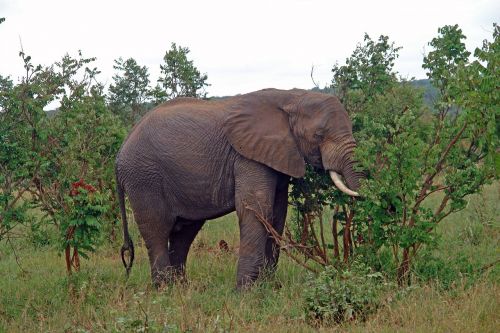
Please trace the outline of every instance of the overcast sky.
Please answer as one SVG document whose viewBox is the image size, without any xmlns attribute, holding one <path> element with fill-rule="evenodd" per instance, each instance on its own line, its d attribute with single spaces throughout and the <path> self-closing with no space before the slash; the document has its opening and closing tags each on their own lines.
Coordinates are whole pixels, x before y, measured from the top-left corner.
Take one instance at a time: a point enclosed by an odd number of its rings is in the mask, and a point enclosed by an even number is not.
<svg viewBox="0 0 500 333">
<path fill-rule="evenodd" d="M 153 83 L 157 79 L 162 58 L 172 42 L 191 48 L 190 57 L 201 72 L 208 74 L 208 96 L 232 95 L 270 87 L 286 89 L 293 88 L 309 88 L 313 86 L 310 76 L 311 65 L 315 67 L 315 80 L 322 86 L 330 82 L 332 65 L 336 62 L 343 63 L 362 39 L 365 31 L 374 39 L 381 34 L 387 35 L 402 49 L 395 68 L 405 77 L 426 78 L 421 66 L 424 51 L 429 50 L 427 43 L 436 36 L 438 27 L 449 24 L 459 24 L 467 38 L 467 46 L 471 51 L 485 39 L 492 39 L 492 22 L 498 22 L 500 14 L 500 0 L 431 0 L 393 1 L 385 0 L 363 1 L 290 0 L 268 1 L 207 0 L 203 1 L 181 0 L 174 1 L 56 0 L 0 0 L 0 16 L 7 19 L 0 27 L 0 74 L 15 79 L 22 75 L 22 63 L 18 55 L 21 40 L 26 53 L 31 55 L 34 62 L 48 65 L 58 60 L 66 53 L 76 56 L 80 48 L 87 57 L 97 57 L 97 66 L 102 72 L 99 80 L 108 84 L 112 82 L 113 60 L 119 57 L 136 59 L 139 64 L 148 66 Z"/>
</svg>

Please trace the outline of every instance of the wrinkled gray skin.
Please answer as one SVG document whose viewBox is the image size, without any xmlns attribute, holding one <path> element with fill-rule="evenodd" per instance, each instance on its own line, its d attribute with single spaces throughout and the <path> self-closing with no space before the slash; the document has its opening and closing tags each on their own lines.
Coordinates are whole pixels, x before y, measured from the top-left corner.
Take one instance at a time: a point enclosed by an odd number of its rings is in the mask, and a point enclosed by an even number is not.
<svg viewBox="0 0 500 333">
<path fill-rule="evenodd" d="M 218 101 L 203 101 L 187 98 L 178 99 L 161 105 L 147 114 L 133 129 L 121 148 L 116 161 L 116 175 L 124 228 L 125 243 L 121 253 L 134 250 L 128 232 L 124 204 L 124 193 L 128 195 L 140 232 L 147 246 L 153 283 L 157 286 L 184 277 L 186 258 L 191 244 L 206 220 L 217 218 L 236 210 L 240 228 L 240 243 L 237 273 L 237 289 L 249 287 L 266 270 L 274 270 L 278 260 L 279 250 L 255 215 L 254 210 L 263 214 L 279 233 L 283 232 L 287 209 L 287 196 L 290 177 L 303 177 L 306 161 L 316 167 L 335 171 L 343 176 L 347 187 L 356 191 L 362 174 L 353 169 L 354 162 L 351 157 L 355 146 L 351 123 L 345 110 L 336 97 L 296 89 L 288 91 L 268 89 Z"/>
</svg>

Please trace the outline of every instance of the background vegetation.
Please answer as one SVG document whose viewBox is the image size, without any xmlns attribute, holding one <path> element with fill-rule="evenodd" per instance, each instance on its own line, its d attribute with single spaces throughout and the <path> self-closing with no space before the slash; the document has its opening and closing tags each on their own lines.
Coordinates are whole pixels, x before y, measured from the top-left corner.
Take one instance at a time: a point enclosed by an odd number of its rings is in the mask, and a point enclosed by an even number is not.
<svg viewBox="0 0 500 333">
<path fill-rule="evenodd" d="M 114 182 L 114 158 L 129 129 L 150 109 L 161 102 L 180 96 L 206 98 L 207 79 L 188 58 L 189 49 L 173 44 L 166 53 L 156 85 L 151 84 L 148 69 L 131 58 L 115 60 L 113 83 L 106 89 L 98 80 L 99 70 L 93 66 L 94 58 L 65 56 L 50 66 L 37 65 L 22 49 L 19 55 L 26 71 L 19 83 L 0 75 L 0 331 L 291 331 L 495 331 L 499 321 L 499 204 L 499 74 L 500 46 L 498 25 L 493 25 L 493 37 L 471 53 L 465 49 L 463 33 L 457 25 L 440 28 L 423 62 L 429 81 L 402 80 L 393 69 L 400 48 L 383 35 L 374 40 L 367 34 L 343 65 L 333 65 L 331 86 L 320 90 L 338 94 L 350 114 L 359 146 L 356 155 L 367 177 L 361 188 L 363 199 L 353 200 L 336 191 L 325 173 L 309 168 L 305 178 L 292 181 L 288 227 L 283 237 L 278 239 L 289 256 L 283 256 L 276 276 L 260 282 L 248 293 L 235 293 L 234 283 L 238 246 L 238 226 L 233 214 L 207 224 L 196 239 L 188 260 L 189 283 L 152 291 L 146 251 L 134 226 L 132 235 L 138 242 L 137 265 L 127 281 L 118 255 L 121 241 Z M 230 247 L 218 247 L 223 239 Z"/>
</svg>

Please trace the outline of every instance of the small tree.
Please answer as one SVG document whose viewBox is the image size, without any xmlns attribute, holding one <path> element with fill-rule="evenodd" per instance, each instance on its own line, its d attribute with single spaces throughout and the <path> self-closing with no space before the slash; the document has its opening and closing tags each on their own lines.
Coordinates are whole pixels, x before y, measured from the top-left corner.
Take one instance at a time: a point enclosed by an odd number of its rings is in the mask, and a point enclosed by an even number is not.
<svg viewBox="0 0 500 333">
<path fill-rule="evenodd" d="M 26 209 L 30 207 L 29 201 L 24 196 L 39 184 L 39 174 L 44 167 L 44 159 L 40 152 L 47 138 L 48 132 L 46 122 L 48 117 L 42 109 L 55 99 L 56 94 L 60 93 L 59 78 L 51 75 L 51 69 L 40 66 L 34 66 L 31 62 L 31 57 L 22 52 L 18 53 L 24 62 L 25 74 L 18 85 L 14 85 L 9 78 L 0 78 L 0 200 L 0 240 L 5 236 L 17 225 L 27 221 Z"/>
<path fill-rule="evenodd" d="M 70 193 L 65 197 L 68 208 L 66 212 L 61 212 L 62 247 L 65 253 L 66 266 L 68 274 L 71 274 L 73 268 L 78 272 L 80 268 L 80 263 L 79 256 L 87 257 L 87 253 L 95 251 L 96 244 L 98 243 L 101 229 L 101 221 L 108 207 L 104 203 L 106 197 L 101 194 L 91 185 L 85 183 L 82 179 L 77 182 L 72 183 Z M 73 248 L 73 253 L 70 252 Z"/>
<path fill-rule="evenodd" d="M 109 86 L 109 102 L 110 108 L 113 112 L 121 117 L 124 123 L 132 125 L 143 115 L 147 108 L 146 105 L 150 98 L 151 93 L 149 85 L 149 75 L 147 67 L 138 65 L 135 59 L 131 58 L 124 60 L 118 57 L 115 61 L 114 69 L 118 71 L 113 77 L 114 83 Z"/>
<path fill-rule="evenodd" d="M 14 87 L 11 80 L 0 76 L 0 241 L 17 225 L 26 221 L 25 213 L 27 208 L 27 203 L 20 200 L 31 185 L 29 175 L 31 173 L 30 167 L 29 140 L 27 140 L 29 132 L 27 127 L 21 125 L 19 119 L 17 127 L 14 125 L 20 114 L 14 111 L 10 107 L 10 98 L 14 93 Z"/>
<path fill-rule="evenodd" d="M 125 134 L 116 118 L 106 107 L 102 85 L 96 81 L 97 69 L 88 66 L 95 60 L 81 55 L 76 59 L 67 55 L 60 61 L 49 67 L 33 66 L 30 57 L 21 52 L 26 72 L 21 82 L 14 86 L 7 80 L 0 82 L 6 89 L 2 89 L 0 100 L 2 111 L 0 115 L 0 167 L 3 172 L 0 178 L 0 226 L 0 232 L 8 232 L 15 223 L 23 222 L 28 205 L 45 213 L 38 223 L 53 224 L 60 230 L 62 247 L 66 250 L 69 243 L 74 250 L 73 258 L 78 258 L 78 249 L 85 251 L 93 248 L 102 235 L 94 222 L 83 223 L 77 217 L 80 211 L 90 208 L 81 197 L 70 195 L 72 184 L 80 178 L 93 185 L 92 199 L 103 198 L 96 201 L 89 201 L 100 213 L 96 222 L 117 220 L 117 205 L 105 210 L 100 202 L 106 201 L 113 202 L 114 190 L 113 161 Z M 60 101 L 60 108 L 51 111 L 51 117 L 43 110 L 54 100 Z M 97 213 L 92 216 L 97 218 Z"/>
<path fill-rule="evenodd" d="M 178 46 L 172 42 L 171 49 L 164 55 L 164 64 L 160 65 L 161 71 L 161 75 L 158 80 L 159 84 L 153 91 L 153 95 L 156 101 L 159 102 L 179 97 L 188 97 L 205 98 L 206 94 L 205 89 L 210 84 L 206 83 L 207 78 L 207 74 L 201 74 L 199 70 L 195 67 L 192 60 L 188 60 L 187 56 L 190 52 L 189 48 Z"/>
<path fill-rule="evenodd" d="M 60 96 L 61 105 L 54 117 L 49 120 L 50 133 L 48 138 L 50 143 L 42 153 L 47 159 L 47 166 L 40 175 L 40 184 L 33 194 L 42 209 L 61 230 L 63 245 L 71 244 L 75 252 L 93 249 L 97 241 L 102 238 L 101 228 L 95 228 L 95 223 L 81 223 L 74 225 L 67 221 L 90 221 L 76 218 L 83 206 L 89 208 L 92 203 L 98 211 L 103 201 L 112 202 L 111 206 L 101 212 L 99 216 L 93 213 L 92 217 L 99 217 L 96 221 L 100 224 L 106 220 L 111 227 L 111 237 L 114 238 L 114 226 L 117 220 L 118 208 L 116 204 L 113 167 L 116 154 L 124 137 L 124 129 L 106 106 L 102 85 L 96 81 L 97 69 L 89 67 L 95 58 L 85 58 L 80 55 L 77 60 L 66 55 L 55 67 L 57 74 L 64 75 L 63 92 Z M 99 198 L 99 202 L 85 201 L 79 196 L 71 196 L 72 186 L 79 179 L 95 188 L 95 192 L 85 194 L 94 199 Z M 94 236 L 78 237 L 80 234 L 94 233 Z"/>
<path fill-rule="evenodd" d="M 308 173 L 304 179 L 295 181 L 292 193 L 293 202 L 298 212 L 298 227 L 308 231 L 308 241 L 297 243 L 297 237 L 282 241 L 283 246 L 292 245 L 321 266 L 340 261 L 338 236 L 342 236 L 344 263 L 353 253 L 378 255 L 383 249 L 391 249 L 397 271 L 397 280 L 401 285 L 408 281 L 411 264 L 421 247 L 432 242 L 435 228 L 446 216 L 466 207 L 466 196 L 477 192 L 495 176 L 495 165 L 498 161 L 499 75 L 499 49 L 498 26 L 494 25 L 494 42 L 485 42 L 482 48 L 475 51 L 476 61 L 468 63 L 468 54 L 462 41 L 464 37 L 458 26 L 446 26 L 439 30 L 440 35 L 429 44 L 435 49 L 424 59 L 424 68 L 428 69 L 429 76 L 440 92 L 433 111 L 426 111 L 422 103 L 422 93 L 407 82 L 397 80 L 390 61 L 372 75 L 352 74 L 363 72 L 369 59 L 395 59 L 395 56 L 384 57 L 384 52 L 393 52 L 396 48 L 384 47 L 381 56 L 372 57 L 381 48 L 358 46 L 357 50 L 343 67 L 336 66 L 334 83 L 345 84 L 341 89 L 344 100 L 356 128 L 355 135 L 360 144 L 356 150 L 356 157 L 367 176 L 361 188 L 363 199 L 354 201 L 327 187 L 325 174 Z M 331 204 L 333 210 L 332 227 L 333 244 L 325 244 L 322 207 Z M 328 258 L 328 248 L 333 248 L 333 261 Z M 311 217 L 320 217 L 318 229 Z M 381 43 L 388 46 L 387 39 L 380 38 Z M 339 222 L 343 230 L 336 229 Z M 366 39 L 367 45 L 375 45 Z M 378 84 L 385 88 L 379 91 Z"/>
<path fill-rule="evenodd" d="M 363 144 L 357 149 L 357 156 L 370 175 L 362 190 L 367 200 L 357 203 L 355 219 L 365 231 L 363 237 L 377 252 L 383 245 L 392 249 L 397 267 L 397 279 L 400 284 L 407 283 L 412 260 L 422 246 L 430 242 L 436 225 L 450 214 L 466 207 L 465 196 L 478 192 L 484 184 L 489 182 L 494 175 L 493 161 L 498 140 L 495 130 L 495 119 L 498 115 L 498 94 L 492 86 L 491 81 L 498 82 L 498 66 L 489 62 L 484 66 L 480 62 L 468 63 L 469 54 L 462 41 L 464 37 L 458 26 L 446 26 L 439 29 L 440 35 L 429 43 L 434 48 L 424 60 L 424 65 L 432 82 L 441 92 L 429 121 L 422 117 L 417 104 L 398 101 L 402 96 L 379 95 L 372 106 L 376 112 L 365 113 L 361 132 Z M 497 35 L 494 42 L 485 44 L 482 51 L 475 51 L 484 55 L 482 62 L 498 58 Z M 439 198 L 437 205 L 432 205 L 429 198 Z M 391 108 L 385 101 L 389 101 L 396 108 Z"/>
<path fill-rule="evenodd" d="M 349 103 L 353 97 L 353 93 L 362 93 L 361 103 L 368 99 L 372 98 L 378 94 L 382 94 L 396 82 L 396 74 L 393 70 L 395 60 L 398 58 L 401 47 L 396 47 L 394 43 L 389 41 L 389 36 L 380 35 L 377 41 L 372 40 L 369 35 L 365 33 L 364 37 L 363 44 L 358 44 L 352 55 L 346 59 L 345 65 L 340 66 L 336 63 L 332 69 L 333 74 L 332 87 L 342 103 L 347 104 L 347 108 L 352 112 L 357 111 Z"/>
</svg>

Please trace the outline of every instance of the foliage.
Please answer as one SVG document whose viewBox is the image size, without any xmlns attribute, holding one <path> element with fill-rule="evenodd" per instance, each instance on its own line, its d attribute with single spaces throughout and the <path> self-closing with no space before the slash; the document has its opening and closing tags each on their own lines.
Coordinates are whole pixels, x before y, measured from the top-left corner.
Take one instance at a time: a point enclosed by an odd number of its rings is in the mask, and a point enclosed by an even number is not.
<svg viewBox="0 0 500 333">
<path fill-rule="evenodd" d="M 420 253 L 419 260 L 416 260 L 413 269 L 417 281 L 425 283 L 433 282 L 440 288 L 444 290 L 450 290 L 458 285 L 464 278 L 468 276 L 467 283 L 470 284 L 480 276 L 479 272 L 467 257 L 462 253 L 457 253 L 455 257 L 451 260 L 446 260 L 434 254 L 432 250 L 426 249 Z"/>
<path fill-rule="evenodd" d="M 375 312 L 381 302 L 381 294 L 384 288 L 382 277 L 381 273 L 374 273 L 368 268 L 362 264 L 355 263 L 349 268 L 337 269 L 331 266 L 327 266 L 317 277 L 309 282 L 304 292 L 306 301 L 306 316 L 312 321 L 316 320 L 335 323 L 339 323 L 344 321 L 361 320 L 365 320 L 367 316 Z"/>
<path fill-rule="evenodd" d="M 113 77 L 114 83 L 109 86 L 108 105 L 112 112 L 118 115 L 126 125 L 130 127 L 142 117 L 149 108 L 177 97 L 185 97 L 206 98 L 205 87 L 209 86 L 206 74 L 202 74 L 187 57 L 190 51 L 188 47 L 181 47 L 172 42 L 171 49 L 167 51 L 163 59 L 165 64 L 160 65 L 161 73 L 156 86 L 150 87 L 148 68 L 144 66 L 140 66 L 135 59 L 131 58 L 124 61 L 121 57 L 115 60 L 113 68 L 117 71 Z"/>
<path fill-rule="evenodd" d="M 47 67 L 33 65 L 30 57 L 21 52 L 26 72 L 20 83 L 16 85 L 8 84 L 4 79 L 2 84 L 9 89 L 2 89 L 0 101 L 2 110 L 1 135 L 3 139 L 0 144 L 1 155 L 2 178 L 0 183 L 2 196 L 2 211 L 0 216 L 3 233 L 11 230 L 13 225 L 27 219 L 24 215 L 28 208 L 43 212 L 42 221 L 52 224 L 58 228 L 62 234 L 68 234 L 70 226 L 67 222 L 73 219 L 79 207 L 69 195 L 73 179 L 82 179 L 97 184 L 98 192 L 95 196 L 114 203 L 114 179 L 113 166 L 114 158 L 124 137 L 124 130 L 117 119 L 106 107 L 102 85 L 96 81 L 96 75 L 100 72 L 95 68 L 88 68 L 95 59 L 83 57 L 80 52 L 78 59 L 72 58 L 68 55 L 64 56 L 61 61 Z M 113 203 L 100 218 L 113 223 L 117 220 L 117 205 Z M 44 109 L 56 100 L 61 104 L 52 117 L 48 117 Z M 95 229 L 94 236 L 86 238 L 93 241 L 99 238 L 99 230 Z M 86 243 L 85 247 L 93 246 Z"/>
<path fill-rule="evenodd" d="M 98 73 L 97 69 L 91 69 L 87 67 L 94 59 L 90 58 L 84 58 L 80 55 L 80 59 L 74 59 L 68 56 L 63 57 L 61 62 L 56 63 L 52 75 L 63 79 L 60 83 L 61 94 L 57 96 L 61 103 L 56 115 L 48 120 L 47 144 L 41 148 L 40 154 L 44 159 L 45 166 L 37 177 L 37 187 L 32 193 L 39 206 L 56 225 L 60 225 L 65 214 L 71 214 L 67 201 L 67 195 L 71 188 L 71 180 L 81 179 L 98 184 L 99 191 L 110 199 L 114 198 L 114 183 L 113 168 L 114 158 L 124 137 L 124 130 L 113 114 L 106 108 L 105 101 L 101 85 L 95 81 L 95 77 Z M 116 220 L 116 208 L 107 216 L 108 220 Z"/>
<path fill-rule="evenodd" d="M 359 135 L 363 143 L 357 150 L 357 156 L 362 166 L 370 175 L 362 190 L 367 200 L 360 201 L 356 207 L 355 219 L 364 231 L 363 238 L 376 251 L 386 245 L 393 250 L 394 259 L 398 264 L 398 282 L 403 283 L 407 281 L 411 262 L 423 244 L 430 244 L 433 240 L 433 230 L 437 224 L 450 214 L 466 207 L 466 196 L 477 192 L 494 176 L 492 158 L 499 141 L 495 134 L 494 104 L 488 100 L 476 98 L 476 94 L 489 93 L 491 89 L 478 90 L 478 81 L 467 85 L 466 77 L 485 77 L 478 69 L 478 63 L 471 64 L 465 63 L 469 55 L 462 41 L 463 36 L 459 28 L 447 26 L 438 30 L 442 34 L 429 44 L 435 48 L 424 60 L 424 68 L 428 69 L 431 82 L 438 88 L 440 95 L 436 102 L 430 125 L 424 121 L 415 95 L 400 93 L 391 96 L 391 90 L 375 98 L 373 108 L 375 113 L 365 112 L 361 117 L 362 128 Z M 435 208 L 428 205 L 429 198 L 438 192 L 444 193 Z"/>
<path fill-rule="evenodd" d="M 25 170 L 19 166 L 27 162 L 28 159 L 17 141 L 16 134 L 8 135 L 9 121 L 13 114 L 5 112 L 7 111 L 8 96 L 12 93 L 13 85 L 12 81 L 8 78 L 0 77 L 0 240 L 7 235 L 10 230 L 17 224 L 25 221 L 25 212 L 28 207 L 24 204 L 18 205 L 19 199 L 25 191 L 26 187 L 26 183 L 24 179 Z"/>
<path fill-rule="evenodd" d="M 118 57 L 115 61 L 114 69 L 118 71 L 113 77 L 114 83 L 110 85 L 108 94 L 109 106 L 112 112 L 120 116 L 124 123 L 132 125 L 144 114 L 147 108 L 146 102 L 149 101 L 151 92 L 149 85 L 150 81 L 147 67 L 138 65 L 135 59 L 131 58 L 124 60 Z"/>
<path fill-rule="evenodd" d="M 333 75 L 332 86 L 342 102 L 346 103 L 349 98 L 348 94 L 358 91 L 362 92 L 364 98 L 369 99 L 377 94 L 381 94 L 395 82 L 395 74 L 393 71 L 394 62 L 398 56 L 398 53 L 401 47 L 396 47 L 393 42 L 389 42 L 389 36 L 380 35 L 377 41 L 373 41 L 368 34 L 364 34 L 364 44 L 358 44 L 356 48 L 350 57 L 346 59 L 345 65 L 340 66 L 336 63 L 332 69 Z"/>
<path fill-rule="evenodd" d="M 41 141 L 46 139 L 46 115 L 42 108 L 52 101 L 54 93 L 58 91 L 58 87 L 50 76 L 45 74 L 50 70 L 31 64 L 31 57 L 19 52 L 24 63 L 25 75 L 17 86 L 8 78 L 0 77 L 0 171 L 0 240 L 5 236 L 17 225 L 27 221 L 26 212 L 30 206 L 28 201 L 22 199 L 31 191 L 37 175 L 44 166 L 43 160 L 40 155 Z"/>
<path fill-rule="evenodd" d="M 80 254 L 83 258 L 88 258 L 87 252 L 94 252 L 99 241 L 102 221 L 105 213 L 109 208 L 104 204 L 106 197 L 101 194 L 91 185 L 86 183 L 81 179 L 77 182 L 72 183 L 71 190 L 66 198 L 68 209 L 68 213 L 61 217 L 61 240 L 62 248 L 65 252 L 66 256 L 67 271 L 71 272 L 72 266 L 78 271 L 80 267 L 79 258 Z M 73 250 L 73 256 L 69 255 L 72 248 Z"/>
<path fill-rule="evenodd" d="M 187 97 L 206 98 L 205 88 L 209 85 L 206 81 L 208 77 L 205 73 L 202 75 L 198 69 L 194 65 L 192 60 L 188 60 L 187 56 L 190 51 L 187 47 L 178 46 L 172 42 L 171 49 L 167 51 L 164 57 L 164 64 L 160 65 L 161 75 L 158 81 L 159 85 L 153 90 L 153 95 L 156 103 L 178 97 Z"/>
<path fill-rule="evenodd" d="M 424 57 L 423 68 L 428 70 L 427 76 L 433 81 L 434 86 L 438 88 L 442 96 L 447 96 L 447 91 L 450 86 L 449 84 L 460 65 L 468 62 L 470 52 L 467 51 L 465 45 L 462 40 L 466 38 L 457 24 L 453 26 L 445 26 L 438 29 L 440 36 L 433 38 L 429 44 L 434 50 Z"/>
<path fill-rule="evenodd" d="M 476 60 L 468 62 L 469 53 L 462 41 L 464 37 L 458 26 L 447 26 L 439 29 L 440 35 L 429 43 L 434 49 L 425 57 L 423 66 L 427 69 L 429 78 L 439 93 L 431 112 L 425 109 L 421 91 L 408 82 L 398 79 L 392 70 L 399 48 L 382 35 L 377 44 L 365 35 L 365 45 L 359 45 L 344 66 L 335 65 L 333 82 L 335 90 L 340 94 L 353 122 L 356 140 L 360 143 L 356 150 L 359 167 L 368 175 L 361 188 L 362 199 L 354 201 L 328 186 L 328 179 L 325 174 L 308 172 L 304 179 L 294 181 L 291 196 L 298 215 L 296 236 L 307 234 L 305 242 L 302 236 L 298 250 L 308 258 L 321 265 L 340 262 L 340 253 L 338 237 L 342 237 L 343 261 L 347 264 L 351 255 L 362 255 L 372 263 L 377 262 L 367 253 L 384 254 L 390 249 L 397 271 L 397 279 L 400 284 L 408 283 L 412 262 L 423 246 L 436 243 L 434 229 L 445 217 L 466 207 L 466 196 L 476 193 L 495 176 L 495 162 L 498 157 L 498 72 L 498 28 L 495 24 L 494 42 L 484 42 L 483 48 L 475 51 Z M 326 241 L 323 219 L 323 206 L 331 206 L 333 245 Z M 333 247 L 333 259 L 327 251 Z M 314 229 L 315 225 L 320 227 L 319 231 Z"/>
</svg>

